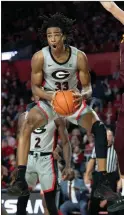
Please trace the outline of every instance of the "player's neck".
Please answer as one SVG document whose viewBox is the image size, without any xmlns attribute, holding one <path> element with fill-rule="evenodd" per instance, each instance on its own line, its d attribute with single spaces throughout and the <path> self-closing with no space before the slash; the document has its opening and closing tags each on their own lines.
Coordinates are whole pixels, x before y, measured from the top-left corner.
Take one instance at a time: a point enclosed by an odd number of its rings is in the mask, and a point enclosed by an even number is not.
<svg viewBox="0 0 124 215">
<path fill-rule="evenodd" d="M 56 50 L 51 50 L 52 55 L 58 58 L 62 56 L 62 55 L 66 53 L 66 48 L 64 44 L 63 46 Z"/>
</svg>

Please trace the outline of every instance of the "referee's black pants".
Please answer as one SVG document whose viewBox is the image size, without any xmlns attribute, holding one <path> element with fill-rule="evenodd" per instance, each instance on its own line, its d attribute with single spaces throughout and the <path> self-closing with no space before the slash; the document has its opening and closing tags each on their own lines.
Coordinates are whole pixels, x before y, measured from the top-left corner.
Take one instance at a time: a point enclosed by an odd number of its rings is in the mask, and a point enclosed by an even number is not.
<svg viewBox="0 0 124 215">
<path fill-rule="evenodd" d="M 99 177 L 98 172 L 95 171 L 93 174 L 93 181 L 91 195 L 91 200 L 89 210 L 89 215 L 98 215 L 98 212 L 102 210 L 103 211 L 105 210 L 106 212 L 107 208 L 107 207 L 101 209 L 99 205 L 101 200 L 97 198 L 94 197 L 94 191 L 95 191 L 97 186 L 98 186 L 99 181 Z M 113 191 L 116 192 L 117 184 L 117 180 L 118 182 L 119 177 L 117 172 L 113 172 L 108 174 L 108 178 L 110 183 L 110 185 Z M 109 211 L 108 215 L 118 215 L 118 212 L 110 213 Z"/>
</svg>

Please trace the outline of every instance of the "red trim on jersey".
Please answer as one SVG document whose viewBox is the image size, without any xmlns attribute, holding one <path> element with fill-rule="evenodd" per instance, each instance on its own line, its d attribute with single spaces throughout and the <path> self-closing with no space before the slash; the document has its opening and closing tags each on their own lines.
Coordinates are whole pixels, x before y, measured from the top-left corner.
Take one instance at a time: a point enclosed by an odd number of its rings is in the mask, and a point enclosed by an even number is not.
<svg viewBox="0 0 124 215">
<path fill-rule="evenodd" d="M 32 192 L 33 188 L 29 186 L 28 188 L 30 192 L 31 190 Z"/>
<path fill-rule="evenodd" d="M 44 81 L 43 79 L 42 87 L 44 87 L 46 83 L 45 79 Z"/>
<path fill-rule="evenodd" d="M 58 139 L 58 133 L 57 128 L 54 132 L 54 137 L 53 146 L 53 150 L 51 151 L 54 151 L 57 145 Z"/>
<path fill-rule="evenodd" d="M 52 168 L 53 180 L 52 184 L 52 188 L 51 188 L 47 190 L 43 190 L 44 193 L 53 191 L 55 189 L 56 177 L 55 171 L 54 168 L 54 159 L 52 155 L 50 157 Z"/>
<path fill-rule="evenodd" d="M 58 212 L 59 215 L 63 215 L 63 214 L 59 209 Z"/>
<path fill-rule="evenodd" d="M 78 117 L 77 115 L 76 120 L 78 120 L 80 116 L 82 111 L 86 108 L 87 105 L 85 101 L 82 102 L 83 106 L 79 112 Z"/>
<path fill-rule="evenodd" d="M 38 101 L 37 104 L 38 106 L 42 111 L 45 115 L 48 121 L 48 116 L 46 112 L 44 110 L 40 105 L 40 101 Z"/>
<path fill-rule="evenodd" d="M 77 70 L 76 74 L 77 80 L 80 81 L 79 76 L 79 72 Z"/>
</svg>

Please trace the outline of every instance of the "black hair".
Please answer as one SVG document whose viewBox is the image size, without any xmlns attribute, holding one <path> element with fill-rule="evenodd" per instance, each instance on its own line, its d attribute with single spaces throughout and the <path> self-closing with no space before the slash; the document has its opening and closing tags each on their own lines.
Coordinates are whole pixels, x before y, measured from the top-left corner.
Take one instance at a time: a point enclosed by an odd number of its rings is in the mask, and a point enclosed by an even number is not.
<svg viewBox="0 0 124 215">
<path fill-rule="evenodd" d="M 61 13 L 58 13 L 58 11 L 56 14 L 47 16 L 43 15 L 39 17 L 40 19 L 41 21 L 42 19 L 42 24 L 41 28 L 38 29 L 39 33 L 40 38 L 41 37 L 44 37 L 46 34 L 47 28 L 52 27 L 59 27 L 64 35 L 68 38 L 65 39 L 70 39 L 72 38 L 73 24 L 75 20 L 73 20 L 65 16 Z"/>
</svg>

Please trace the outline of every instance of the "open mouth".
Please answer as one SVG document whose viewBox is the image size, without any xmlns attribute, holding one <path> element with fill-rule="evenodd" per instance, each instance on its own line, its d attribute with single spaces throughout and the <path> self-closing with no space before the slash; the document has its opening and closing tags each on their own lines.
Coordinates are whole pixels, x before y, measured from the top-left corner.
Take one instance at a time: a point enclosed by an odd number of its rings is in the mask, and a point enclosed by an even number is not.
<svg viewBox="0 0 124 215">
<path fill-rule="evenodd" d="M 52 45 L 52 46 L 54 49 L 58 46 L 55 45 Z"/>
</svg>

